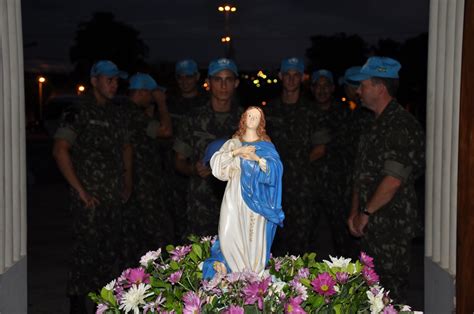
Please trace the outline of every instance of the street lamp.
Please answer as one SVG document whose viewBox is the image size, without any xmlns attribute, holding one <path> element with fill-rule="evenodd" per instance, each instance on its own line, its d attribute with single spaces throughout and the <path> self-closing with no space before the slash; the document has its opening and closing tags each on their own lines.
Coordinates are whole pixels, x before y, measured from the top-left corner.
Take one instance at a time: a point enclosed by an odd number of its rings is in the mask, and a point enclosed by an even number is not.
<svg viewBox="0 0 474 314">
<path fill-rule="evenodd" d="M 229 36 L 225 36 L 221 38 L 221 42 L 224 43 L 229 43 L 231 41 L 231 37 Z"/>
<path fill-rule="evenodd" d="M 233 6 L 227 5 L 223 6 L 219 6 L 218 9 L 219 12 L 236 12 L 237 10 L 237 8 Z"/>
<path fill-rule="evenodd" d="M 77 90 L 77 95 L 81 95 L 85 90 L 85 86 L 81 85 L 78 85 Z"/>
<path fill-rule="evenodd" d="M 46 78 L 42 76 L 39 76 L 38 79 L 38 86 L 39 104 L 39 119 L 42 120 L 43 94 L 43 85 L 46 81 Z"/>
</svg>

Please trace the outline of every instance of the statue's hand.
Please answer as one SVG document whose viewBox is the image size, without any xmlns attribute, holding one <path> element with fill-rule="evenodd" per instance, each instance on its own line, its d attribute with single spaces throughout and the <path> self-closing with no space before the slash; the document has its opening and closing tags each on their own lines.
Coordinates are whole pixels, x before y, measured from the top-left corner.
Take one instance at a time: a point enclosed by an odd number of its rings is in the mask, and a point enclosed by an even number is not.
<svg viewBox="0 0 474 314">
<path fill-rule="evenodd" d="M 213 265 L 214 270 L 219 274 L 223 276 L 225 276 L 227 274 L 227 270 L 225 265 L 221 262 L 217 261 L 215 261 Z"/>
</svg>

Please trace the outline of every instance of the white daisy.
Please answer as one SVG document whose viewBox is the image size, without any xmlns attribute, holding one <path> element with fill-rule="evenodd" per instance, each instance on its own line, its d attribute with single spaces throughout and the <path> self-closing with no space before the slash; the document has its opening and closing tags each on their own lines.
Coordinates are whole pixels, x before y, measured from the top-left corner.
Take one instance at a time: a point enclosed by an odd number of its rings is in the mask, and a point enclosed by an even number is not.
<svg viewBox="0 0 474 314">
<path fill-rule="evenodd" d="M 144 256 L 142 256 L 140 260 L 140 264 L 145 267 L 147 267 L 149 262 L 151 261 L 154 262 L 161 254 L 161 248 L 156 251 L 151 251 L 147 252 Z"/>
<path fill-rule="evenodd" d="M 337 267 L 341 268 L 342 269 L 346 269 L 348 266 L 351 260 L 351 258 L 347 258 L 341 257 L 338 258 L 330 256 L 331 262 L 327 261 L 328 260 L 323 260 L 323 262 L 327 264 L 330 268 Z"/>
<path fill-rule="evenodd" d="M 144 299 L 154 294 L 151 292 L 147 292 L 151 287 L 150 285 L 142 283 L 141 282 L 138 286 L 135 284 L 127 291 L 123 294 L 120 303 L 121 303 L 119 309 L 124 310 L 126 314 L 132 311 L 136 314 L 139 314 L 140 310 L 140 305 L 145 305 L 146 303 Z"/>
<path fill-rule="evenodd" d="M 384 293 L 384 289 L 382 288 L 377 292 L 379 293 L 375 294 L 371 291 L 370 290 L 366 292 L 368 299 L 369 299 L 370 307 L 371 314 L 377 314 L 381 312 L 384 308 L 385 306 L 383 301 Z"/>
<path fill-rule="evenodd" d="M 113 280 L 107 284 L 104 288 L 110 291 L 113 291 L 114 288 L 116 283 L 116 280 L 115 279 Z"/>
</svg>

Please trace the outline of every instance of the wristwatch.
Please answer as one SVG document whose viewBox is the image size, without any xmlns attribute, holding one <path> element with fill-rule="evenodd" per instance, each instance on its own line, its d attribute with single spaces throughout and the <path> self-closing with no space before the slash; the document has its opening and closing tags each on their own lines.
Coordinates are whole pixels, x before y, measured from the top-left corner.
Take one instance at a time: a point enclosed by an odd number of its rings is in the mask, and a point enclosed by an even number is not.
<svg viewBox="0 0 474 314">
<path fill-rule="evenodd" d="M 367 208 L 368 207 L 363 207 L 362 209 L 362 213 L 368 216 L 371 216 L 372 213 L 369 212 Z"/>
</svg>

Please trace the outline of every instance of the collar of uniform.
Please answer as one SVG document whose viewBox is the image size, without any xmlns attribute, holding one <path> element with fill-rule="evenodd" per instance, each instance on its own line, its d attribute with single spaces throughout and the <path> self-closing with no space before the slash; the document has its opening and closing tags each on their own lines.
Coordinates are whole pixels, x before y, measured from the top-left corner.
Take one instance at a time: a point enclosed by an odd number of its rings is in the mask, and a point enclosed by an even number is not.
<svg viewBox="0 0 474 314">
<path fill-rule="evenodd" d="M 385 118 L 383 117 L 389 116 L 392 112 L 396 111 L 399 106 L 399 105 L 396 99 L 394 97 L 385 108 L 383 111 L 376 120 L 377 121 L 381 121 Z"/>
</svg>

